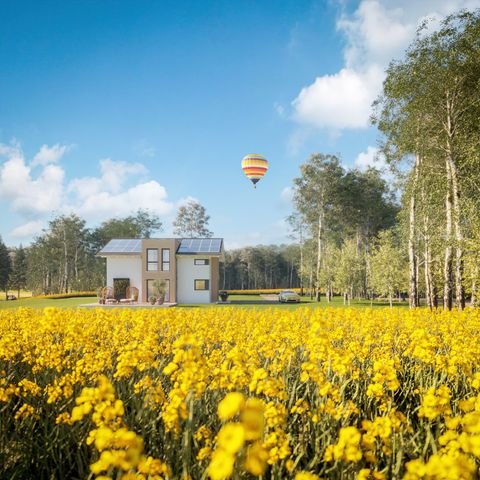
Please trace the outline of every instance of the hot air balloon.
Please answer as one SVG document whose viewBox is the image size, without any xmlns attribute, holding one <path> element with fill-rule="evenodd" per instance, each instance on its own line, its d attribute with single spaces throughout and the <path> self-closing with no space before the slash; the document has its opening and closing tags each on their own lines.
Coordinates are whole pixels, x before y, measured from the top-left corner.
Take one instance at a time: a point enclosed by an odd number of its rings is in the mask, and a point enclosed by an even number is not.
<svg viewBox="0 0 480 480">
<path fill-rule="evenodd" d="M 256 189 L 256 184 L 264 175 L 268 169 L 268 162 L 262 155 L 258 154 L 248 154 L 242 159 L 241 166 L 242 164 L 242 169 L 245 174 L 252 182 Z"/>
</svg>

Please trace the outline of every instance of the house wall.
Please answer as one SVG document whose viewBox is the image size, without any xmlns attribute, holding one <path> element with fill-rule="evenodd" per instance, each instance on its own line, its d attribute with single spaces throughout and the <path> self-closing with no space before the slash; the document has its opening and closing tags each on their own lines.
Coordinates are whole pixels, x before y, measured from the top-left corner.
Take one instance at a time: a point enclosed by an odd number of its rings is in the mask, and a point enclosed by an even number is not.
<svg viewBox="0 0 480 480">
<path fill-rule="evenodd" d="M 171 239 L 144 239 L 142 242 L 142 248 L 140 272 L 141 272 L 142 294 L 141 298 L 143 302 L 147 302 L 147 280 L 155 280 L 160 279 L 169 280 L 170 288 L 170 295 L 169 302 L 173 303 L 178 302 L 177 295 L 177 267 L 175 254 L 179 244 L 179 239 L 169 238 Z M 158 249 L 158 271 L 147 271 L 147 249 L 151 248 Z M 167 271 L 162 270 L 162 249 L 170 249 L 170 259 L 169 270 Z"/>
<path fill-rule="evenodd" d="M 219 257 L 211 257 L 210 262 L 211 260 L 211 290 L 210 301 L 213 303 L 218 301 L 219 283 Z"/>
<path fill-rule="evenodd" d="M 109 255 L 107 258 L 107 285 L 113 287 L 113 279 L 118 278 L 130 278 L 130 285 L 139 288 L 139 298 L 141 298 L 142 292 L 141 260 L 140 255 Z"/>
<path fill-rule="evenodd" d="M 180 255 L 176 257 L 178 282 L 177 285 L 177 299 L 178 303 L 188 304 L 193 303 L 211 303 L 211 291 L 213 282 L 211 276 L 211 260 L 209 265 L 194 265 L 194 259 L 199 258 L 197 259 L 211 258 L 204 255 Z M 194 281 L 197 279 L 204 279 L 209 280 L 210 284 L 209 290 L 194 290 Z"/>
</svg>

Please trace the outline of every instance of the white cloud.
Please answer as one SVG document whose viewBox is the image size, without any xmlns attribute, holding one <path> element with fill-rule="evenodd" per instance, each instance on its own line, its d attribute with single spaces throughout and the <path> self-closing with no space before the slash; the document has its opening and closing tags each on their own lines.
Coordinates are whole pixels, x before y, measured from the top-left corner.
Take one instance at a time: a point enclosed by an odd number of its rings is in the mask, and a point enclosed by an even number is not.
<svg viewBox="0 0 480 480">
<path fill-rule="evenodd" d="M 14 143 L 10 145 L 0 144 L 0 164 L 0 200 L 5 201 L 11 210 L 26 222 L 14 229 L 11 235 L 24 238 L 39 232 L 46 218 L 54 212 L 60 214 L 68 214 L 73 212 L 90 222 L 104 220 L 115 216 L 127 215 L 139 209 L 147 209 L 161 216 L 169 214 L 174 208 L 174 203 L 170 202 L 165 187 L 156 181 L 147 178 L 147 168 L 141 163 L 118 162 L 111 159 L 103 159 L 99 161 L 99 176 L 75 178 L 68 182 L 65 169 L 61 165 L 61 158 L 70 148 L 66 146 L 56 145 L 50 148 L 44 144 L 32 161 L 28 163 L 19 144 Z"/>
<path fill-rule="evenodd" d="M 274 102 L 274 106 L 273 104 L 274 109 L 279 117 L 283 119 L 286 118 L 285 110 L 284 106 L 277 102 Z"/>
<path fill-rule="evenodd" d="M 201 203 L 196 197 L 188 196 L 186 197 L 180 198 L 180 199 L 176 201 L 175 206 L 177 209 L 182 206 L 186 206 L 189 202 Z"/>
<path fill-rule="evenodd" d="M 126 162 L 117 162 L 110 159 L 100 160 L 100 168 L 102 175 L 102 179 L 105 187 L 113 192 L 118 192 L 122 187 L 126 179 L 130 176 L 135 176 L 144 175 L 147 173 L 147 169 L 143 164 L 137 163 L 130 164 Z"/>
<path fill-rule="evenodd" d="M 387 166 L 385 159 L 379 152 L 378 148 L 371 146 L 369 146 L 365 152 L 361 152 L 356 158 L 354 163 L 355 167 L 362 171 L 366 170 L 370 167 L 373 167 L 379 170 L 384 170 Z"/>
<path fill-rule="evenodd" d="M 74 146 L 70 145 L 64 145 L 56 144 L 51 147 L 45 144 L 41 146 L 41 147 L 38 153 L 34 157 L 31 163 L 32 166 L 40 165 L 45 166 L 52 163 L 58 163 L 63 156 Z"/>
<path fill-rule="evenodd" d="M 371 105 L 378 93 L 385 75 L 381 69 L 374 65 L 366 71 L 359 72 L 349 68 L 345 68 L 335 75 L 318 77 L 312 85 L 303 88 L 292 104 L 295 110 L 294 119 L 300 123 L 319 128 L 331 128 L 335 129 L 352 128 L 362 128 L 368 126 Z"/>
<path fill-rule="evenodd" d="M 377 0 L 363 0 L 357 9 L 351 17 L 343 15 L 337 23 L 337 29 L 346 36 L 347 44 L 344 54 L 345 64 L 351 68 L 361 69 L 365 61 L 369 64 L 386 65 L 395 56 L 399 56 L 413 38 L 417 24 L 419 19 L 406 18 L 405 12 L 402 6 L 393 4 L 390 8 L 385 8 L 385 3 Z"/>
<path fill-rule="evenodd" d="M 84 218 L 92 220 L 100 220 L 123 214 L 126 215 L 141 208 L 150 210 L 161 216 L 170 213 L 173 208 L 173 204 L 167 200 L 167 193 L 165 188 L 156 181 L 152 180 L 147 182 L 137 184 L 118 193 L 112 193 L 105 190 L 100 190 L 94 191 L 93 187 L 89 196 L 84 198 L 84 202 L 76 206 L 75 211 Z M 86 185 L 82 183 L 83 188 Z"/>
<path fill-rule="evenodd" d="M 7 159 L 0 167 L 0 198 L 10 202 L 14 211 L 29 216 L 37 214 L 44 214 L 56 209 L 62 204 L 64 172 L 61 167 L 54 165 L 45 165 L 40 173 L 35 179 L 32 175 L 31 167 L 26 162 L 22 151 L 18 146 L 14 148 L 3 145 L 0 151 Z"/>
<path fill-rule="evenodd" d="M 133 149 L 134 153 L 140 156 L 141 157 L 147 157 L 151 158 L 156 156 L 157 152 L 157 149 L 147 140 L 143 138 L 139 140 L 134 144 Z"/>
<path fill-rule="evenodd" d="M 288 204 L 289 206 L 292 202 L 293 198 L 293 189 L 291 186 L 284 187 L 281 192 L 280 196 L 282 203 Z"/>
<path fill-rule="evenodd" d="M 380 152 L 378 148 L 372 146 L 368 146 L 367 150 L 359 154 L 355 160 L 354 164 L 355 168 L 357 168 L 361 171 L 366 171 L 370 167 L 375 168 L 380 171 L 383 178 L 387 183 L 393 185 L 395 182 L 395 177 L 386 161 L 385 156 Z"/>
<path fill-rule="evenodd" d="M 14 229 L 11 233 L 13 237 L 21 239 L 24 238 L 29 238 L 36 235 L 40 234 L 44 225 L 44 221 L 38 220 L 40 221 L 31 221 L 24 224 Z"/>
<path fill-rule="evenodd" d="M 331 75 L 319 75 L 312 84 L 303 87 L 293 103 L 293 119 L 302 125 L 322 129 L 368 128 L 371 103 L 381 91 L 385 68 L 392 59 L 399 58 L 412 40 L 420 23 L 427 18 L 434 18 L 433 25 L 445 16 L 462 8 L 480 8 L 480 0 L 452 0 L 448 1 L 426 0 L 362 0 L 353 14 L 342 14 L 337 23 L 337 30 L 345 37 L 346 45 L 343 52 L 344 66 L 340 71 Z"/>
<path fill-rule="evenodd" d="M 147 176 L 147 170 L 143 164 L 137 163 L 118 162 L 110 159 L 102 159 L 99 163 L 101 176 L 97 177 L 83 177 L 72 180 L 68 186 L 68 192 L 73 195 L 71 208 L 86 219 L 99 220 L 114 216 L 121 212 L 127 214 L 140 208 L 152 210 L 159 215 L 169 214 L 173 207 L 173 203 L 167 201 L 167 193 L 165 188 L 156 181 L 152 180 L 142 180 L 132 185 L 132 179 Z"/>
</svg>

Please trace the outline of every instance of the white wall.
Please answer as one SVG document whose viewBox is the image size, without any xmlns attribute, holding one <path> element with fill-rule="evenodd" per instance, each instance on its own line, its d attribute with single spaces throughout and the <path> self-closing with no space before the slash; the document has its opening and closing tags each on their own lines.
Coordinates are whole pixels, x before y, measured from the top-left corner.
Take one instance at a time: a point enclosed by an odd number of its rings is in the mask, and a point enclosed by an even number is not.
<svg viewBox="0 0 480 480">
<path fill-rule="evenodd" d="M 194 290 L 194 279 L 209 279 L 211 287 L 210 265 L 194 265 L 194 258 L 200 258 L 204 259 L 209 257 L 201 256 L 185 255 L 185 256 L 176 256 L 177 266 L 177 302 L 181 304 L 200 303 L 210 303 L 210 290 L 198 291 Z"/>
<path fill-rule="evenodd" d="M 141 255 L 109 255 L 107 258 L 107 285 L 113 287 L 113 278 L 130 278 L 130 285 L 139 288 L 139 301 L 142 297 L 142 291 L 144 287 L 142 284 L 142 270 Z"/>
</svg>

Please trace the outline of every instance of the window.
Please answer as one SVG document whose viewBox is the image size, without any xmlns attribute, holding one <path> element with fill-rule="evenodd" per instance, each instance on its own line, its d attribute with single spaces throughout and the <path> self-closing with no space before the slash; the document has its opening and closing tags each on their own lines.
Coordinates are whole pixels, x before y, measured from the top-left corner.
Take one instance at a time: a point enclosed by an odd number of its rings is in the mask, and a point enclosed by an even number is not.
<svg viewBox="0 0 480 480">
<path fill-rule="evenodd" d="M 171 280 L 167 279 L 165 281 L 165 300 L 166 302 L 170 302 L 170 281 Z"/>
<path fill-rule="evenodd" d="M 162 271 L 169 271 L 170 269 L 170 249 L 166 248 L 164 249 L 162 249 Z"/>
<path fill-rule="evenodd" d="M 158 271 L 158 249 L 154 248 L 147 248 L 147 271 Z"/>
<path fill-rule="evenodd" d="M 194 259 L 194 265 L 209 265 L 209 259 Z"/>
<path fill-rule="evenodd" d="M 146 281 L 147 290 L 147 294 L 146 298 L 148 300 L 151 296 L 155 296 L 153 283 L 154 281 L 153 279 L 149 279 L 147 280 Z"/>
<path fill-rule="evenodd" d="M 197 290 L 209 290 L 209 280 L 207 279 L 195 279 L 194 282 L 194 289 Z"/>
<path fill-rule="evenodd" d="M 155 280 L 151 279 L 147 279 L 146 281 L 147 293 L 147 300 L 152 296 L 158 297 L 158 293 L 154 285 Z M 168 279 L 164 279 L 165 283 L 165 299 L 164 297 L 165 302 L 169 302 L 170 300 L 170 280 Z"/>
</svg>

